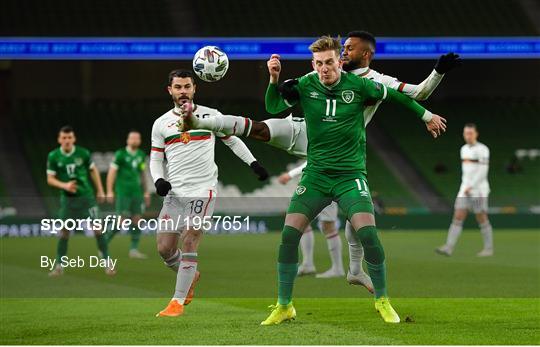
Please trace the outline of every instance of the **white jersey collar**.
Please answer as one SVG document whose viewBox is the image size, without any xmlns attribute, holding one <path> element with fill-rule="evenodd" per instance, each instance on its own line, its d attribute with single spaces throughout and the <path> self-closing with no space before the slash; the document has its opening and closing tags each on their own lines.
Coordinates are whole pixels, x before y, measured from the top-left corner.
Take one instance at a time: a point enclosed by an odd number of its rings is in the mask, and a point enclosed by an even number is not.
<svg viewBox="0 0 540 347">
<path fill-rule="evenodd" d="M 349 73 L 352 73 L 359 76 L 364 76 L 368 74 L 371 71 L 369 67 L 370 66 L 366 67 L 359 68 L 349 71 Z"/>
<path fill-rule="evenodd" d="M 68 156 L 68 157 L 72 155 L 75 151 L 76 146 L 74 145 L 71 151 L 69 152 L 65 152 L 60 145 L 60 150 L 63 155 Z"/>
</svg>

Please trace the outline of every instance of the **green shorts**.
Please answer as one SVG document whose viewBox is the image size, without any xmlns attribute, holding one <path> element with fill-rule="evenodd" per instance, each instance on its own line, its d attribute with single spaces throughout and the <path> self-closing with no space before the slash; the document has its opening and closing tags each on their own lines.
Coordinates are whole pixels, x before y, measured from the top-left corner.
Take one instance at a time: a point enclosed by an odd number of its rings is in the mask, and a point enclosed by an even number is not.
<svg viewBox="0 0 540 347">
<path fill-rule="evenodd" d="M 121 195 L 117 195 L 115 201 L 116 213 L 121 216 L 126 217 L 130 217 L 136 215 L 143 215 L 145 207 L 144 199 L 143 195 L 138 196 L 138 195 L 133 196 Z"/>
<path fill-rule="evenodd" d="M 99 211 L 95 198 L 92 196 L 84 197 L 68 197 L 62 196 L 60 203 L 59 218 L 64 219 L 85 219 L 89 217 L 93 219 L 98 217 Z"/>
<path fill-rule="evenodd" d="M 348 174 L 334 175 L 310 172 L 305 171 L 291 200 L 287 213 L 300 213 L 305 215 L 309 220 L 313 220 L 325 207 L 333 201 L 337 202 L 339 207 L 349 220 L 356 213 L 374 213 L 373 205 L 367 181 L 363 174 Z"/>
</svg>

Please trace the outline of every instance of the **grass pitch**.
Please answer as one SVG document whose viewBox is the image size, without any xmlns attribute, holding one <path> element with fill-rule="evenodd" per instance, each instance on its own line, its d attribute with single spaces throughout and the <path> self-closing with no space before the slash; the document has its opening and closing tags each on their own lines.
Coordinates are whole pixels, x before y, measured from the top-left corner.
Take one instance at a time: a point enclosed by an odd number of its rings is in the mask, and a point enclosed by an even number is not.
<svg viewBox="0 0 540 347">
<path fill-rule="evenodd" d="M 142 238 L 141 250 L 149 254 L 151 259 L 141 261 L 127 259 L 128 237 L 119 237 L 111 244 L 111 256 L 118 258 L 119 274 L 113 278 L 107 277 L 101 269 L 68 269 L 62 278 L 48 279 L 46 269 L 41 269 L 39 260 L 42 255 L 54 256 L 56 240 L 51 238 L 0 238 L 0 344 L 540 344 L 540 235 L 537 231 L 495 230 L 496 256 L 479 260 L 475 255 L 482 243 L 478 231 L 464 233 L 453 257 L 447 258 L 435 254 L 432 250 L 444 240 L 445 234 L 441 232 L 380 232 L 387 256 L 389 289 L 394 306 L 404 322 L 408 316 L 410 321 L 397 325 L 384 324 L 373 308 L 373 301 L 365 289 L 347 285 L 344 279 L 298 278 L 295 287 L 295 305 L 299 316 L 294 322 L 272 327 L 262 327 L 258 325 L 269 313 L 267 306 L 275 302 L 276 290 L 276 257 L 279 234 L 206 236 L 199 251 L 201 278 L 194 301 L 180 318 L 155 318 L 154 314 L 165 306 L 173 291 L 175 275 L 163 266 L 155 250 L 155 240 L 151 237 Z M 95 240 L 75 235 L 70 241 L 68 255 L 87 257 L 96 253 Z M 323 272 L 329 265 L 329 258 L 322 235 L 317 235 L 315 257 L 318 270 Z"/>
</svg>

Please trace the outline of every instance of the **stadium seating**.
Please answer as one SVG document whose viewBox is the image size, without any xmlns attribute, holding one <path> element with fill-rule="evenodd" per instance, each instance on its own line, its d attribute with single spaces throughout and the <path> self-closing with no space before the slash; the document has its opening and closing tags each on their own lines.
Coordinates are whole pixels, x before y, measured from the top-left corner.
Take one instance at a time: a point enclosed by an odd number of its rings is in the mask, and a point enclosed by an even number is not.
<svg viewBox="0 0 540 347">
<path fill-rule="evenodd" d="M 2 2 L 2 11 L 0 11 L 0 28 L 1 36 L 174 36 L 166 0 L 155 0 L 151 1 L 139 0 L 132 0 L 98 1 L 88 0 L 72 1 L 66 0 L 44 1 L 31 0 L 27 1 L 7 0 Z"/>
<path fill-rule="evenodd" d="M 344 0 L 330 4 L 305 0 L 287 1 L 273 1 L 271 6 L 264 2 L 244 0 L 222 1 L 205 0 L 177 2 L 164 0 L 145 1 L 137 0 L 94 1 L 90 0 L 71 1 L 67 0 L 44 1 L 32 0 L 23 1 L 4 0 L 0 14 L 0 31 L 6 36 L 316 36 L 322 33 L 341 34 L 360 28 L 368 29 L 379 36 L 421 36 L 428 32 L 433 36 L 460 36 L 533 35 L 537 32 L 518 1 L 512 0 L 451 0 L 447 1 L 413 0 L 366 0 L 362 1 Z M 307 23 L 301 18 L 309 15 L 314 19 Z M 184 25 L 177 25 L 174 20 L 181 20 Z M 180 11 L 182 18 L 177 18 Z"/>
<path fill-rule="evenodd" d="M 431 36 L 461 36 L 527 35 L 536 31 L 517 1 L 497 0 L 493 1 L 473 0 L 469 1 L 459 0 L 444 1 L 416 0 L 388 0 L 384 1 L 370 0 L 361 1 L 349 0 L 340 1 L 330 4 L 305 0 L 287 1 L 274 1 L 270 8 L 266 2 L 255 2 L 247 0 L 220 2 L 209 0 L 201 0 L 192 3 L 198 15 L 198 23 L 205 23 L 200 29 L 202 36 L 211 36 L 217 33 L 221 36 L 317 36 L 322 33 L 341 34 L 364 27 L 380 36 L 421 36 L 428 31 Z M 305 16 L 319 18 L 308 22 L 300 20 Z M 476 12 L 483 15 L 471 18 Z M 211 6 L 215 11 L 206 11 Z"/>
</svg>

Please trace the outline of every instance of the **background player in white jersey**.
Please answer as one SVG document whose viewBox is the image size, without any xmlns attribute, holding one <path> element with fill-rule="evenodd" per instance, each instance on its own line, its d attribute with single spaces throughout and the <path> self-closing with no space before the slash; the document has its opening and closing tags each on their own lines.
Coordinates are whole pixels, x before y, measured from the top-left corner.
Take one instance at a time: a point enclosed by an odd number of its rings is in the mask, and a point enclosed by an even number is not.
<svg viewBox="0 0 540 347">
<path fill-rule="evenodd" d="M 483 248 L 477 255 L 480 257 L 492 256 L 494 254 L 493 241 L 493 231 L 487 215 L 488 207 L 488 198 L 490 191 L 488 180 L 489 160 L 490 153 L 487 146 L 477 141 L 478 133 L 476 125 L 472 123 L 469 123 L 464 126 L 463 135 L 466 144 L 461 147 L 460 154 L 462 165 L 462 182 L 455 203 L 453 220 L 448 232 L 446 244 L 436 249 L 436 252 L 440 254 L 450 256 L 454 249 L 458 239 L 462 231 L 463 224 L 467 216 L 469 210 L 475 213 L 476 217 L 483 239 Z"/>
<path fill-rule="evenodd" d="M 364 31 L 353 31 L 347 35 L 342 56 L 344 70 L 375 81 L 393 89 L 398 90 L 416 100 L 424 100 L 428 98 L 441 81 L 445 73 L 459 66 L 462 62 L 458 55 L 451 53 L 441 56 L 437 62 L 434 69 L 428 77 L 418 85 L 401 82 L 396 78 L 384 75 L 373 70 L 369 66 L 374 57 L 376 41 L 373 35 Z M 233 116 L 204 120 L 193 119 L 195 128 L 205 128 L 230 134 L 244 136 L 270 144 L 300 158 L 305 158 L 307 150 L 307 136 L 305 123 L 303 118 L 296 118 L 291 115 L 285 118 L 272 118 L 261 122 L 242 117 Z M 345 229 L 346 238 L 349 244 L 350 261 L 347 276 L 348 283 L 362 285 L 371 291 L 371 281 L 360 265 L 364 255 L 362 247 L 356 240 L 348 223 Z M 445 120 L 436 115 L 426 123 L 427 130 L 436 138 L 445 128 Z M 287 99 L 294 99 L 294 80 L 288 80 L 279 85 L 280 93 Z M 301 241 L 302 250 L 313 249 L 313 233 L 303 234 Z M 369 123 L 380 103 L 377 103 L 365 109 L 365 123 Z M 279 55 L 273 55 L 268 62 L 268 69 L 281 69 Z M 308 240 L 304 240 L 305 235 L 309 236 Z"/>
<path fill-rule="evenodd" d="M 339 226 L 338 211 L 338 207 L 336 203 L 332 202 L 317 216 L 318 226 L 323 233 L 326 239 L 331 261 L 331 265 L 330 269 L 322 273 L 316 275 L 316 278 L 327 278 L 340 277 L 345 275 L 342 257 L 342 242 L 338 232 Z M 298 269 L 298 276 L 316 273 L 316 269 L 313 258 L 314 242 L 314 233 L 310 224 L 302 235 L 300 244 L 302 253 L 302 262 Z M 287 172 L 281 174 L 278 179 L 280 183 L 287 184 L 293 178 L 301 175 L 304 168 L 307 162 Z M 372 291 L 372 285 L 366 273 L 365 283 L 368 290 Z"/>
<path fill-rule="evenodd" d="M 193 217 L 212 216 L 216 197 L 218 170 L 214 160 L 215 137 L 219 137 L 239 158 L 251 167 L 260 180 L 265 180 L 269 174 L 256 160 L 244 143 L 236 137 L 206 130 L 195 129 L 185 132 L 179 132 L 178 125 L 181 105 L 187 103 L 193 106 L 193 115 L 202 119 L 218 118 L 223 116 L 218 110 L 199 105 L 192 104 L 196 89 L 194 78 L 190 71 L 182 70 L 174 70 L 169 75 L 168 91 L 172 97 L 175 107 L 157 119 L 153 124 L 150 169 L 158 194 L 165 197 L 159 217 L 159 227 L 157 231 L 157 243 L 158 251 L 168 267 L 177 273 L 176 283 L 174 296 L 166 308 L 157 314 L 157 316 L 180 316 L 183 312 L 184 306 L 191 302 L 193 295 L 193 288 L 199 277 L 197 269 L 197 251 L 202 235 L 203 230 L 195 225 L 196 220 L 191 221 Z M 178 242 L 181 238 L 183 248 L 178 250 Z M 164 158 L 167 162 L 165 175 L 163 167 Z"/>
</svg>

